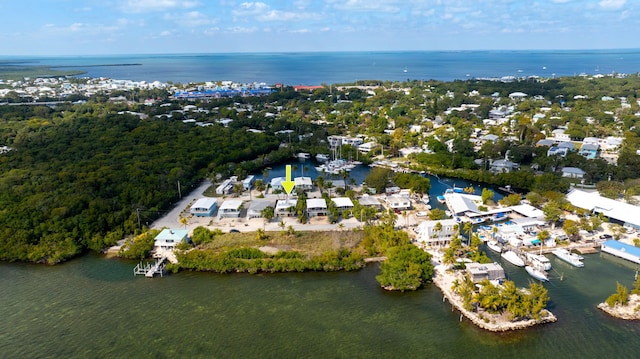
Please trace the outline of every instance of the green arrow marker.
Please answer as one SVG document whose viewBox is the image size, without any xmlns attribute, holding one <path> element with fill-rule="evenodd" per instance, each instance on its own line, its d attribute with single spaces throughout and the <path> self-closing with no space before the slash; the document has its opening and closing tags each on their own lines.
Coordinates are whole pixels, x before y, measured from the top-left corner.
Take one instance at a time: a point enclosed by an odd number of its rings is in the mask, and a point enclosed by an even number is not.
<svg viewBox="0 0 640 359">
<path fill-rule="evenodd" d="M 291 165 L 286 165 L 286 180 L 282 182 L 283 189 L 285 190 L 287 194 L 290 194 L 293 189 L 295 185 L 295 182 L 291 180 Z"/>
</svg>

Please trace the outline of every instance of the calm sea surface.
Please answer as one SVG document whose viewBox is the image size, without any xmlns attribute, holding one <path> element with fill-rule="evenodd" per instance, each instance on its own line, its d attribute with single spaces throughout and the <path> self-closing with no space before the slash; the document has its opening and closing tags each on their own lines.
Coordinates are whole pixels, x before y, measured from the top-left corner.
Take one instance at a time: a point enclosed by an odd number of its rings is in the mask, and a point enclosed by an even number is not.
<svg viewBox="0 0 640 359">
<path fill-rule="evenodd" d="M 559 319 L 556 323 L 518 332 L 497 334 L 480 330 L 466 320 L 459 322 L 459 314 L 442 301 L 442 294 L 434 286 L 412 293 L 390 293 L 380 289 L 375 280 L 377 264 L 357 272 L 256 275 L 235 274 L 225 275 L 186 272 L 155 279 L 132 276 L 133 262 L 102 258 L 96 255 L 88 255 L 65 264 L 52 267 L 21 264 L 0 263 L 0 358 L 112 358 L 116 357 L 161 358 L 288 358 L 292 357 L 325 358 L 635 358 L 640 350 L 640 324 L 610 318 L 594 307 L 615 290 L 616 280 L 630 287 L 635 269 L 613 258 L 590 255 L 585 258 L 585 268 L 576 269 L 551 257 L 554 269 L 551 283 L 546 284 L 552 300 L 549 306 Z M 509 276 L 523 287 L 530 280 L 523 269 L 504 264 Z"/>
<path fill-rule="evenodd" d="M 241 82 L 264 82 L 268 84 L 283 83 L 289 85 L 313 85 L 352 82 L 360 80 L 389 80 L 393 81 L 434 79 L 446 81 L 479 77 L 528 76 L 572 76 L 580 74 L 636 73 L 640 72 L 640 50 L 585 50 L 581 51 L 427 51 L 405 52 L 334 52 L 298 53 L 192 54 L 109 56 L 43 57 L 20 58 L 14 57 L 0 57 L 0 60 L 21 60 L 38 65 L 57 66 L 63 69 L 71 68 L 86 71 L 88 76 L 151 81 L 171 81 L 181 83 L 226 80 Z"/>
</svg>

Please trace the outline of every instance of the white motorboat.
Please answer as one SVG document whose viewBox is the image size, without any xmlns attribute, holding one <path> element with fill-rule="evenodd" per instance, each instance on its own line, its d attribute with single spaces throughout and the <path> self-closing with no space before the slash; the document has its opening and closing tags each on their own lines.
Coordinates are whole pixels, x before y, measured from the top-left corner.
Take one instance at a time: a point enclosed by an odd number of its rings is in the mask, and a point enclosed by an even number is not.
<svg viewBox="0 0 640 359">
<path fill-rule="evenodd" d="M 495 252 L 500 253 L 502 252 L 502 247 L 495 241 L 491 240 L 486 243 L 487 247 Z"/>
<path fill-rule="evenodd" d="M 541 254 L 530 253 L 526 253 L 526 257 L 529 262 L 530 262 L 532 266 L 542 269 L 546 271 L 550 270 L 552 268 L 550 260 L 545 256 Z"/>
<path fill-rule="evenodd" d="M 556 249 L 552 252 L 555 256 L 564 261 L 576 267 L 584 267 L 584 265 L 581 261 L 582 257 L 576 254 L 575 254 L 564 248 L 559 248 L 557 249 Z"/>
<path fill-rule="evenodd" d="M 317 154 L 315 157 L 317 161 L 321 162 L 325 162 L 329 161 L 330 157 L 328 155 L 324 154 Z"/>
<path fill-rule="evenodd" d="M 312 156 L 308 153 L 307 153 L 299 152 L 301 153 L 297 153 L 296 156 L 298 159 L 302 159 L 305 160 L 310 158 Z"/>
<path fill-rule="evenodd" d="M 503 258 L 512 264 L 516 266 L 523 267 L 525 266 L 525 262 L 518 255 L 518 254 L 510 250 L 508 250 L 501 253 L 502 258 Z"/>
<path fill-rule="evenodd" d="M 526 268 L 525 269 L 530 276 L 541 281 L 547 282 L 549 280 L 545 272 L 539 269 L 534 266 L 530 266 L 528 265 L 524 267 Z"/>
</svg>

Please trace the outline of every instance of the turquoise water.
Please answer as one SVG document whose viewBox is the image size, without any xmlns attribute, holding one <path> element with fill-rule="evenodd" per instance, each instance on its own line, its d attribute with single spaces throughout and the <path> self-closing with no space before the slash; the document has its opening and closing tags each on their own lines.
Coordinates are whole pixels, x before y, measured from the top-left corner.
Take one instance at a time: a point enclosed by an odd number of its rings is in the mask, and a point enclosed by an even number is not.
<svg viewBox="0 0 640 359">
<path fill-rule="evenodd" d="M 531 76 L 551 77 L 556 76 L 574 76 L 581 73 L 595 74 L 624 73 L 634 74 L 640 71 L 640 51 L 636 49 L 624 50 L 513 51 L 403 51 L 381 52 L 321 52 L 275 53 L 138 55 L 42 57 L 24 58 L 0 56 L 0 60 L 27 61 L 33 64 L 55 66 L 86 71 L 86 76 L 149 81 L 171 81 L 180 83 L 227 80 L 245 83 L 250 82 L 283 83 L 289 85 L 313 85 L 352 82 L 360 80 L 381 80 L 397 81 L 434 79 L 444 81 L 459 79 L 512 76 L 518 77 Z M 137 64 L 133 66 L 113 66 L 119 64 Z"/>
<path fill-rule="evenodd" d="M 375 281 L 377 264 L 354 273 L 313 273 L 262 275 L 193 273 L 187 272 L 156 279 L 133 277 L 132 270 L 135 263 L 89 255 L 55 267 L 0 263 L 0 357 L 14 358 L 59 357 L 71 358 L 82 357 L 100 358 L 127 357 L 185 358 L 346 357 L 387 358 L 391 357 L 484 358 L 555 358 L 633 358 L 640 348 L 640 324 L 609 318 L 594 306 L 615 291 L 616 280 L 630 287 L 635 268 L 615 258 L 586 255 L 585 268 L 576 269 L 552 258 L 555 271 L 547 287 L 552 298 L 550 308 L 558 317 L 557 323 L 512 333 L 491 333 L 478 329 L 453 311 L 448 303 L 443 303 L 440 291 L 432 286 L 412 293 L 390 293 L 380 289 Z M 526 285 L 528 278 L 524 270 L 505 264 L 506 272 L 520 285 Z"/>
</svg>

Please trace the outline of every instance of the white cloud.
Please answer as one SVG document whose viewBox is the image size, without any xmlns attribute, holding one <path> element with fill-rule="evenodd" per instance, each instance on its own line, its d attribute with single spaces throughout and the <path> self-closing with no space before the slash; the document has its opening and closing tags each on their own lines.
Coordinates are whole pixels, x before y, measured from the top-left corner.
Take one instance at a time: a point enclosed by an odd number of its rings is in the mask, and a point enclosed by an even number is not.
<svg viewBox="0 0 640 359">
<path fill-rule="evenodd" d="M 358 11 L 369 12 L 375 12 L 394 13 L 400 11 L 400 7 L 398 6 L 398 2 L 393 0 L 380 0 L 376 1 L 366 0 L 328 0 L 328 3 L 333 4 L 333 7 L 340 10 Z"/>
<path fill-rule="evenodd" d="M 622 7 L 626 4 L 626 0 L 603 0 L 598 3 L 601 8 L 613 10 L 618 9 Z"/>
<path fill-rule="evenodd" d="M 198 11 L 190 11 L 190 12 L 178 14 L 166 14 L 164 17 L 165 20 L 169 20 L 175 23 L 180 26 L 187 27 L 196 27 L 214 24 L 216 21 L 215 19 L 211 19 L 204 14 Z"/>
<path fill-rule="evenodd" d="M 260 15 L 256 17 L 259 21 L 299 21 L 312 19 L 319 18 L 319 15 L 312 13 L 308 13 L 304 12 L 300 13 L 275 10 L 271 10 L 264 14 Z"/>
<path fill-rule="evenodd" d="M 138 13 L 160 11 L 164 11 L 176 9 L 189 9 L 200 5 L 200 2 L 192 0 L 126 0 L 121 3 L 120 8 L 122 11 L 130 13 Z"/>
<path fill-rule="evenodd" d="M 233 14 L 237 16 L 243 16 L 260 15 L 270 10 L 270 6 L 262 2 L 244 2 L 240 4 L 238 9 L 232 11 Z"/>
</svg>

